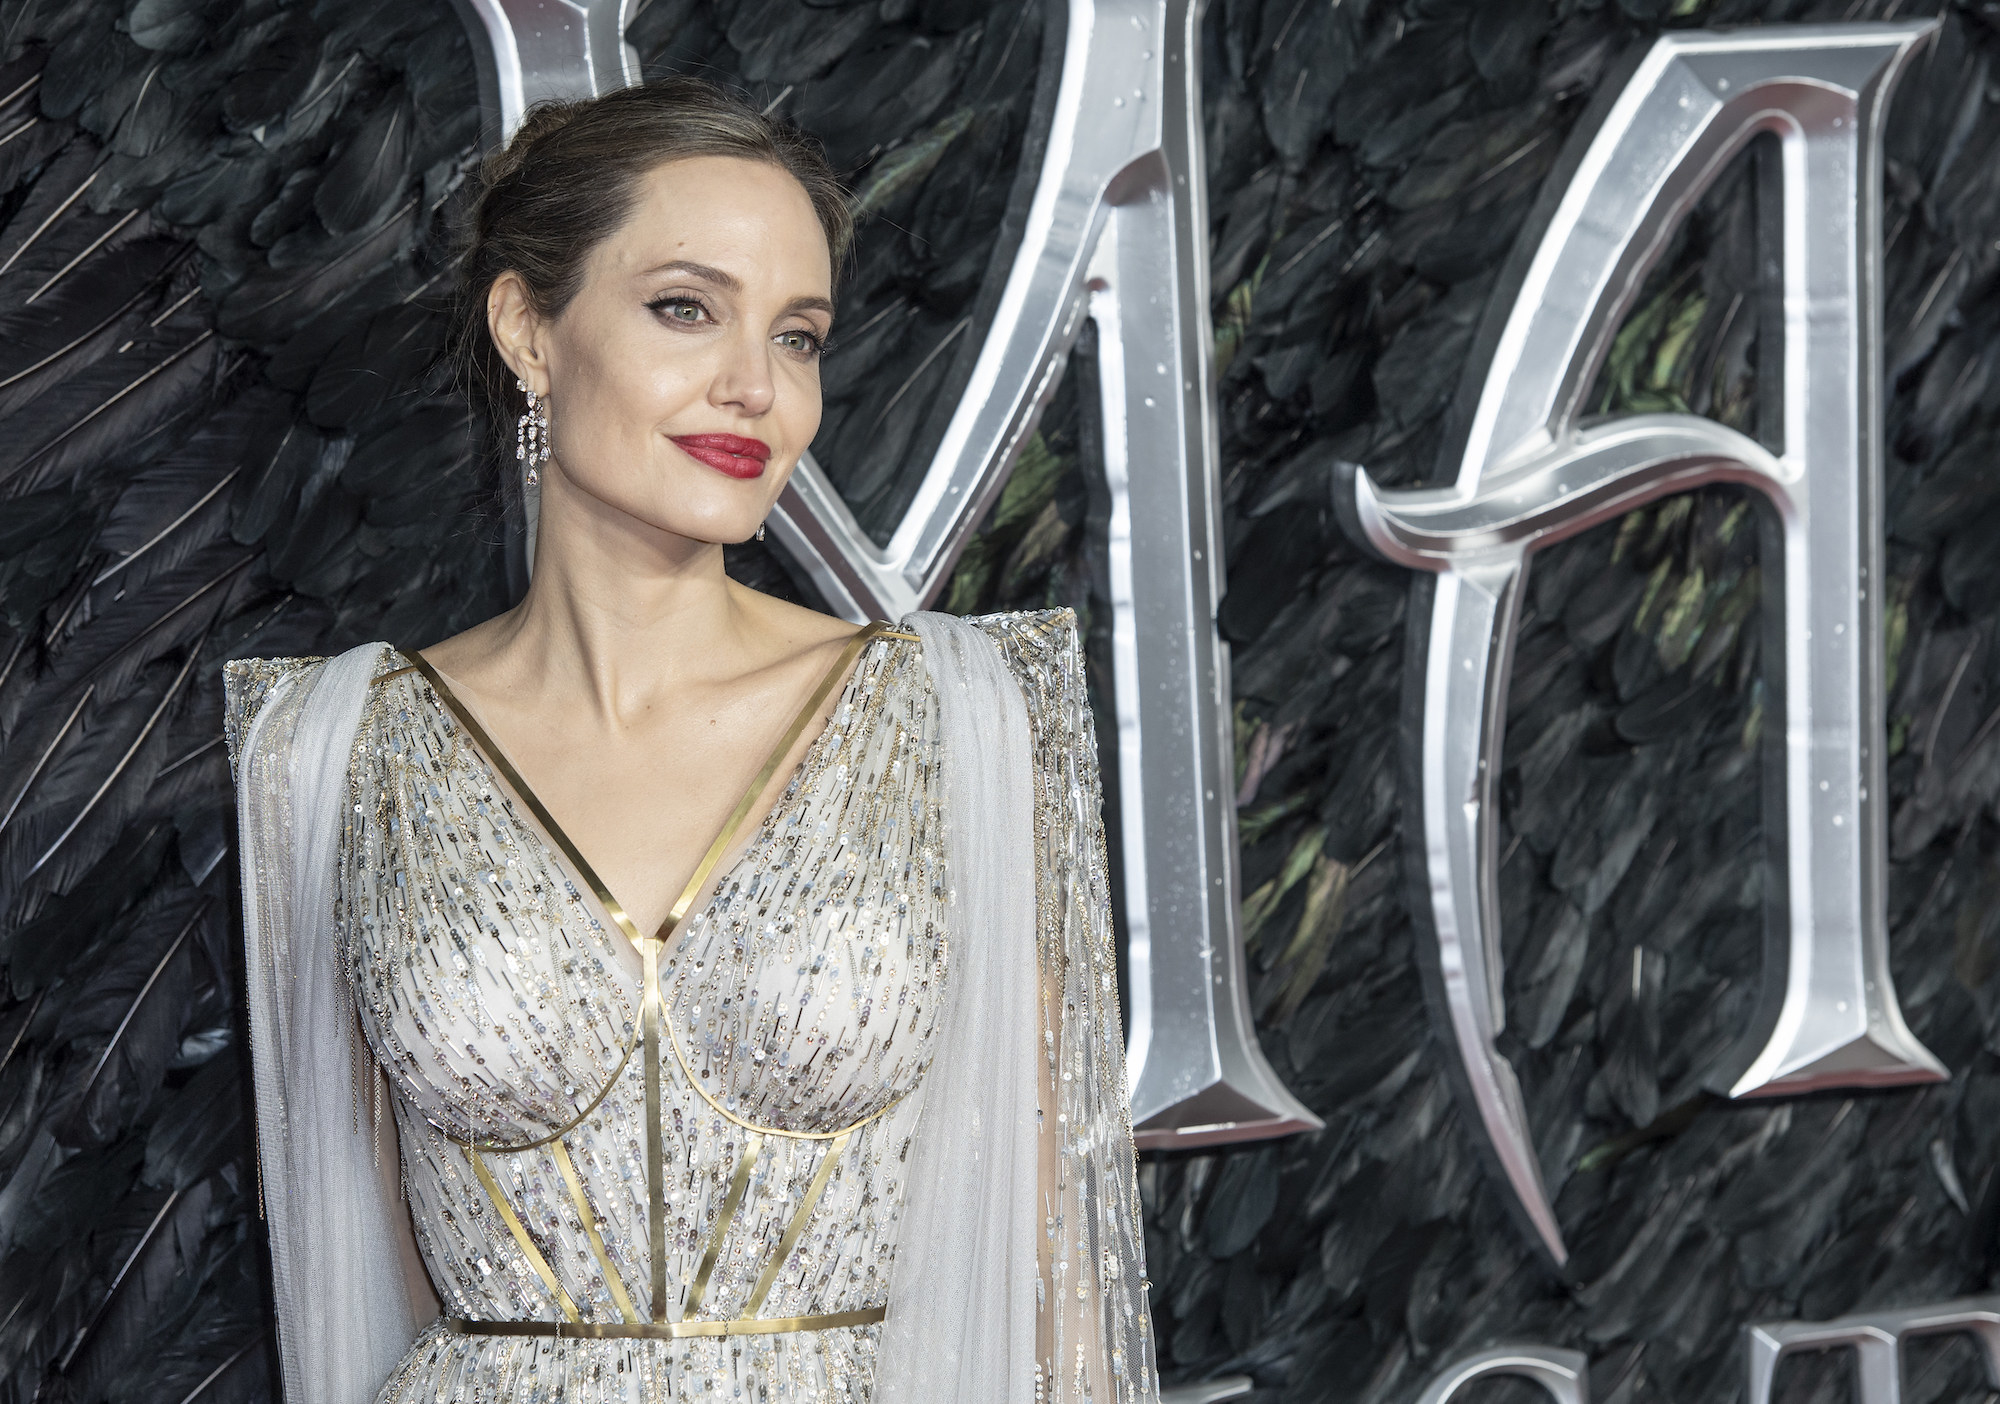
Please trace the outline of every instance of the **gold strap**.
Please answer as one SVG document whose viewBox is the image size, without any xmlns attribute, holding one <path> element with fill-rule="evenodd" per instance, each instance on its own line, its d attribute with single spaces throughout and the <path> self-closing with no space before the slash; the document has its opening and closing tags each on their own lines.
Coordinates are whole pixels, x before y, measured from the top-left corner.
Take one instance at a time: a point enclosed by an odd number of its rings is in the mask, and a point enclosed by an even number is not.
<svg viewBox="0 0 2000 1404">
<path fill-rule="evenodd" d="M 578 1310 L 500 1189 L 476 1149 L 467 1148 L 467 1155 L 481 1187 L 511 1233 L 524 1256 L 556 1300 L 565 1317 L 572 1323 L 581 1321 Z"/>
<path fill-rule="evenodd" d="M 579 1177 L 564 1142 L 559 1140 L 554 1143 L 553 1153 L 565 1185 L 582 1221 L 592 1250 L 604 1274 L 608 1288 L 625 1320 L 635 1322 L 641 1319 L 630 1299 L 621 1276 L 611 1260 L 599 1229 L 598 1220 L 585 1194 Z"/>
<path fill-rule="evenodd" d="M 846 1136 L 889 1113 L 908 1095 L 907 1091 L 890 1098 L 876 1111 L 836 1130 L 821 1132 L 790 1131 L 760 1126 L 732 1112 L 719 1100 L 702 1087 L 669 1024 L 667 1028 L 667 1043 L 683 1074 L 684 1080 L 711 1110 L 724 1119 L 745 1130 L 797 1140 L 835 1140 Z"/>
<path fill-rule="evenodd" d="M 405 653 L 452 715 L 530 811 L 544 831 L 586 883 L 605 911 L 636 947 L 643 938 L 638 928 L 504 753 L 421 652 Z"/>
<path fill-rule="evenodd" d="M 753 1318 L 769 1293 L 784 1263 L 789 1257 L 806 1227 L 852 1134 L 852 1129 L 835 1137 L 827 1149 L 804 1197 L 786 1230 L 775 1253 L 768 1263 L 740 1314 L 743 1319 Z"/>
<path fill-rule="evenodd" d="M 820 710 L 835 680 L 844 675 L 862 648 L 875 637 L 886 634 L 896 637 L 914 637 L 896 633 L 879 621 L 867 625 L 852 636 L 811 699 L 793 723 L 711 847 L 656 939 L 662 946 L 675 925 L 684 917 L 688 904 L 709 875 L 757 795 L 761 793 L 781 759 L 791 750 L 807 721 Z M 765 1127 L 737 1115 L 703 1087 L 691 1067 L 669 1021 L 666 1025 L 666 1041 L 687 1083 L 712 1111 L 743 1130 L 801 1140 L 830 1140 L 842 1137 L 889 1112 L 902 1099 L 894 1098 L 876 1111 L 844 1128 L 826 1132 L 801 1132 Z M 647 989 L 656 988 L 649 973 Z"/>
<path fill-rule="evenodd" d="M 648 1220 L 651 1271 L 649 1280 L 653 1321 L 665 1320 L 666 1275 L 665 1230 L 666 1205 L 665 1201 L 663 1103 L 659 1045 L 662 1012 L 658 978 L 658 956 L 663 943 L 656 940 L 641 943 L 642 969 L 642 996 L 640 1030 L 643 1040 L 643 1087 L 646 1122 L 646 1172 L 649 1189 Z"/>
<path fill-rule="evenodd" d="M 640 1030 L 635 1028 L 621 1053 L 620 1060 L 600 1090 L 576 1116 L 548 1134 L 525 1142 L 502 1143 L 490 1141 L 478 1142 L 460 1142 L 483 1152 L 495 1154 L 515 1154 L 559 1143 L 594 1113 L 617 1084 L 640 1040 Z"/>
<path fill-rule="evenodd" d="M 463 1335 L 517 1336 L 595 1339 L 671 1339 L 772 1334 L 837 1329 L 882 1323 L 888 1313 L 885 1306 L 844 1312 L 785 1318 L 624 1323 L 529 1321 L 477 1321 L 460 1318 L 444 1318 L 447 1330 Z"/>
<path fill-rule="evenodd" d="M 755 1164 L 762 1150 L 763 1137 L 753 1133 L 747 1139 L 727 1194 L 716 1220 L 683 1310 L 684 1317 L 693 1317 L 699 1310 L 726 1236 L 745 1195 Z M 663 1319 L 663 1315 L 656 1306 L 656 1319 Z"/>
</svg>

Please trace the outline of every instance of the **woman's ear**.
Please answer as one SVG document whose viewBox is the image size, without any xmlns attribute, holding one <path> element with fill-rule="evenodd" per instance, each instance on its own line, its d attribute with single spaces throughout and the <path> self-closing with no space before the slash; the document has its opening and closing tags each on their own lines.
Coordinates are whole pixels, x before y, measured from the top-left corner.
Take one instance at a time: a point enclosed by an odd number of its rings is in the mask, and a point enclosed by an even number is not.
<svg viewBox="0 0 2000 1404">
<path fill-rule="evenodd" d="M 497 276 L 488 291 L 486 302 L 488 327 L 493 343 L 514 374 L 539 396 L 548 392 L 548 369 L 540 343 L 541 321 L 532 307 L 525 282 L 518 273 L 510 270 Z"/>
</svg>

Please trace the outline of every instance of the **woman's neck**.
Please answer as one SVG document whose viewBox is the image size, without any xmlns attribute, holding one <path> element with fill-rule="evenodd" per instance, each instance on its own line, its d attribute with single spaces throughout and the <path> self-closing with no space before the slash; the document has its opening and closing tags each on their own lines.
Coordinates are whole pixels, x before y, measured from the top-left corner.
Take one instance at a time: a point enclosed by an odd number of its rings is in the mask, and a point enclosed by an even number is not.
<svg viewBox="0 0 2000 1404">
<path fill-rule="evenodd" d="M 751 594 L 728 579 L 720 545 L 660 531 L 571 489 L 546 492 L 530 589 L 515 608 L 452 642 L 451 656 L 436 661 L 481 690 L 536 695 L 571 708 L 585 706 L 604 724 L 615 729 L 688 684 L 743 671 L 771 647 Z"/>
</svg>

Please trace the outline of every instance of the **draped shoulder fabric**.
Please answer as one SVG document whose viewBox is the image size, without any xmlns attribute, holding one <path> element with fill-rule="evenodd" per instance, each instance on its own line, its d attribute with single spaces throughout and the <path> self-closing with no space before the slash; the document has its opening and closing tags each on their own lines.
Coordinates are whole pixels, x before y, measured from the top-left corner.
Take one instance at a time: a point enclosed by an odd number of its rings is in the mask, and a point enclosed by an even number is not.
<svg viewBox="0 0 2000 1404">
<path fill-rule="evenodd" d="M 289 1404 L 389 1404 L 457 1397 L 623 1404 L 708 1392 L 769 1402 L 1150 1404 L 1156 1399 L 1092 730 L 1073 615 L 1055 611 L 970 620 L 926 613 L 866 645 L 829 722 L 760 828 L 661 950 L 657 988 L 639 980 L 576 855 L 440 683 L 382 644 L 319 660 L 256 660 L 230 665 L 228 728 L 238 772 L 260 1150 Z M 383 1191 L 354 1049 L 386 1073 L 417 1242 L 447 1315 L 413 1338 L 394 1231 L 406 1209 Z M 642 1005 L 665 1029 L 663 1057 L 636 1056 Z"/>
<path fill-rule="evenodd" d="M 945 815 L 951 840 L 953 965 L 941 1043 L 928 1076 L 926 1121 L 915 1148 L 877 1375 L 877 1404 L 926 1404 L 943 1399 L 996 1404 L 1034 1399 L 1037 1213 L 1035 894 L 1031 881 L 1034 810 L 1027 720 L 1022 693 L 986 634 L 947 615 L 919 614 L 909 620 L 921 637 L 938 704 L 945 763 Z"/>
<path fill-rule="evenodd" d="M 336 952 L 334 877 L 346 806 L 349 755 L 366 691 L 384 646 L 368 644 L 328 661 L 285 671 L 238 667 L 227 676 L 230 689 L 268 692 L 236 747 L 251 1043 L 261 1178 L 272 1261 L 282 1371 L 288 1404 L 368 1404 L 412 1342 L 412 1310 L 400 1265 L 394 1223 L 402 1207 L 388 1198 L 375 1162 L 379 1140 L 363 1122 L 352 993 Z"/>
</svg>

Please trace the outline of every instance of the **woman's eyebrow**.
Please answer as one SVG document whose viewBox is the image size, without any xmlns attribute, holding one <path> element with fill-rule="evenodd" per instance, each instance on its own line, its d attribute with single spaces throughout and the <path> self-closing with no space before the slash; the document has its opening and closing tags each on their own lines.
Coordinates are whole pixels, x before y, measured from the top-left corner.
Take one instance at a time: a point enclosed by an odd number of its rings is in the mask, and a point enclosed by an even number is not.
<svg viewBox="0 0 2000 1404">
<path fill-rule="evenodd" d="M 728 293 L 739 294 L 743 291 L 742 281 L 734 275 L 720 269 L 687 260 L 674 260 L 648 269 L 644 276 L 650 277 L 665 273 L 676 273 L 709 283 Z M 808 295 L 794 298 L 787 303 L 784 310 L 787 314 L 808 311 L 820 311 L 831 317 L 835 310 L 832 300 L 821 296 Z"/>
<path fill-rule="evenodd" d="M 675 272 L 713 284 L 727 292 L 740 293 L 742 289 L 741 281 L 733 275 L 725 271 L 691 261 L 674 260 L 647 270 L 645 277 L 662 273 Z"/>
</svg>

